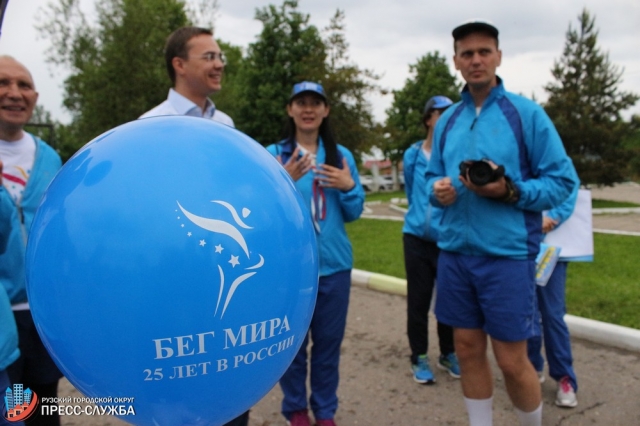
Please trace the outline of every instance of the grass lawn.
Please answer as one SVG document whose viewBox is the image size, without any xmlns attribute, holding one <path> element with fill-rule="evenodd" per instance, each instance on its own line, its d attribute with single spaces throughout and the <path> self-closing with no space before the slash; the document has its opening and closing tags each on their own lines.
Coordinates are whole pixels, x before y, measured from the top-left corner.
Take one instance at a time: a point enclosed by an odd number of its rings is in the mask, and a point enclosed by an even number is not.
<svg viewBox="0 0 640 426">
<path fill-rule="evenodd" d="M 640 253 L 640 237 L 603 234 L 594 234 L 595 262 L 585 263 L 573 262 L 568 269 L 567 292 L 567 310 L 570 314 L 606 322 L 640 329 L 640 266 L 637 260 L 637 253 Z M 368 219 L 361 219 L 346 226 L 354 251 L 354 268 L 405 278 L 402 243 L 402 222 Z"/>
<path fill-rule="evenodd" d="M 594 233 L 594 240 L 595 253 L 593 262 L 584 263 L 578 262 L 571 263 L 568 268 L 566 299 L 568 312 L 574 315 L 640 329 L 640 268 L 637 255 L 640 251 L 640 237 Z"/>
<path fill-rule="evenodd" d="M 391 192 L 386 192 L 370 193 L 366 195 L 366 201 L 378 201 L 389 202 L 393 198 L 406 198 L 406 193 L 403 191 L 393 191 Z M 592 208 L 617 208 L 640 207 L 640 205 L 635 203 L 627 202 L 622 202 L 605 200 L 597 199 L 592 199 Z"/>
</svg>

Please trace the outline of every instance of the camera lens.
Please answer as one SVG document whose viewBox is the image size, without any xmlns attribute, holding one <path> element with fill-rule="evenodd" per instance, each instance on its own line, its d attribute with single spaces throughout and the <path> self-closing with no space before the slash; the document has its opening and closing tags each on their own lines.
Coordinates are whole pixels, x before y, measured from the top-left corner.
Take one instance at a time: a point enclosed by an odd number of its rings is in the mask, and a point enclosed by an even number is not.
<svg viewBox="0 0 640 426">
<path fill-rule="evenodd" d="M 496 179 L 493 169 L 490 164 L 484 161 L 476 161 L 469 166 L 468 174 L 470 181 L 474 184 L 478 186 L 482 186 Z"/>
</svg>

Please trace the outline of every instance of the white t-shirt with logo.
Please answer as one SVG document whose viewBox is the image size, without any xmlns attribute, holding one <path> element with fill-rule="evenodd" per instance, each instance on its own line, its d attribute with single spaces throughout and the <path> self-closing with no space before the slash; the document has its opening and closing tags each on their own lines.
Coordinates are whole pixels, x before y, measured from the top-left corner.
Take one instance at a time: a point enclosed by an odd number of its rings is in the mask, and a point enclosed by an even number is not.
<svg viewBox="0 0 640 426">
<path fill-rule="evenodd" d="M 8 192 L 16 204 L 20 203 L 26 185 L 32 170 L 34 162 L 36 149 L 35 139 L 24 131 L 22 138 L 16 141 L 7 141 L 0 139 L 0 160 L 3 164 L 2 171 L 2 182 L 4 187 Z"/>
</svg>

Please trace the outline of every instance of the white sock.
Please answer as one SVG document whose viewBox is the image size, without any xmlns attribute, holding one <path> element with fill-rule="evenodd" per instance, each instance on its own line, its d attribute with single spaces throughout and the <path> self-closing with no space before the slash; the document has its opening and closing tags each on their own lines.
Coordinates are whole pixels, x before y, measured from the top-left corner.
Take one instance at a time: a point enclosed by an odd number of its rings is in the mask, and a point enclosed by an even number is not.
<svg viewBox="0 0 640 426">
<path fill-rule="evenodd" d="M 464 399 L 469 418 L 469 426 L 493 426 L 492 417 L 493 413 L 492 408 L 493 397 L 486 399 L 470 399 L 465 397 Z"/>
<path fill-rule="evenodd" d="M 538 408 L 531 412 L 524 412 L 514 407 L 520 421 L 520 426 L 541 426 L 542 422 L 542 408 L 543 404 L 541 402 Z"/>
</svg>

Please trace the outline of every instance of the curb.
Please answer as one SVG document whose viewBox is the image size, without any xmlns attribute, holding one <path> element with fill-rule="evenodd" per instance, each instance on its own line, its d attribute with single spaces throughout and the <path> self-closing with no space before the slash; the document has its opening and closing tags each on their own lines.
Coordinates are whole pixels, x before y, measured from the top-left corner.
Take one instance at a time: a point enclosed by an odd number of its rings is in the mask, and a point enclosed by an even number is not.
<svg viewBox="0 0 640 426">
<path fill-rule="evenodd" d="M 627 208 L 624 207 L 620 208 L 598 208 L 592 209 L 592 215 L 607 214 L 636 214 L 640 213 L 640 208 Z"/>
<path fill-rule="evenodd" d="M 640 330 L 575 316 L 566 314 L 564 318 L 567 325 L 572 336 L 578 338 L 599 344 L 632 351 L 640 352 Z M 382 274 L 356 269 L 352 269 L 351 279 L 353 284 L 365 288 L 386 293 L 404 296 L 407 294 L 406 285 L 406 280 Z"/>
</svg>

